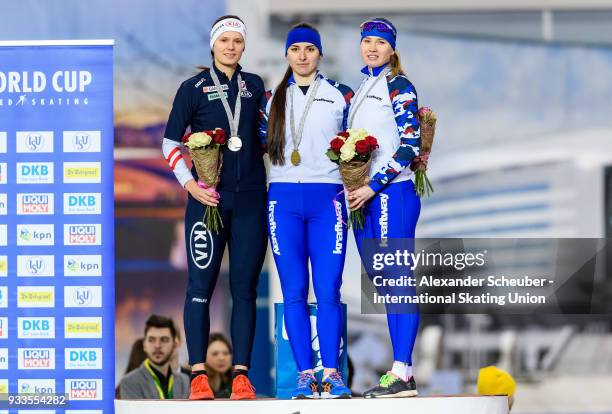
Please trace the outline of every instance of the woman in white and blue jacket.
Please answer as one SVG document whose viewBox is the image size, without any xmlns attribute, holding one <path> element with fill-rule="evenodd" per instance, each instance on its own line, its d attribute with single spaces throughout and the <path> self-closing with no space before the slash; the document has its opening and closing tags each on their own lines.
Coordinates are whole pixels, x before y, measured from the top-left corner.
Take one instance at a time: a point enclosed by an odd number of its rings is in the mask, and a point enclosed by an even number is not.
<svg viewBox="0 0 612 414">
<path fill-rule="evenodd" d="M 345 386 L 338 370 L 339 347 L 344 325 L 340 297 L 340 290 L 346 250 L 346 210 L 344 198 L 338 196 L 343 188 L 337 165 L 331 162 L 325 155 L 331 139 L 343 129 L 348 103 L 353 94 L 350 88 L 324 77 L 317 69 L 323 51 L 319 34 L 311 25 L 299 24 L 288 32 L 285 51 L 289 66 L 280 83 L 268 98 L 262 125 L 262 135 L 267 138 L 266 144 L 271 163 L 269 174 L 268 217 L 270 242 L 281 283 L 284 301 L 284 322 L 298 369 L 297 387 L 293 393 L 294 398 L 350 398 L 350 390 Z M 308 260 L 311 264 L 313 284 L 318 306 L 317 329 L 324 372 L 320 387 L 314 376 L 311 347 L 311 329 L 307 302 L 309 285 Z"/>
<path fill-rule="evenodd" d="M 417 116 L 418 107 L 416 89 L 403 72 L 398 54 L 395 50 L 397 31 L 387 19 L 377 18 L 363 23 L 361 27 L 361 56 L 366 65 L 362 70 L 366 76 L 352 100 L 348 118 L 348 128 L 362 128 L 378 139 L 379 147 L 373 154 L 369 183 L 347 194 L 350 209 L 364 208 L 365 220 L 364 229 L 355 229 L 355 235 L 360 255 L 364 255 L 364 239 L 414 238 L 416 225 L 420 211 L 420 200 L 415 191 L 414 184 L 410 177 L 412 173 L 410 166 L 419 163 L 420 131 Z M 419 319 L 418 309 L 410 308 L 406 313 L 397 313 L 387 308 L 387 317 L 394 357 L 393 368 L 382 376 L 379 384 L 363 393 L 365 398 L 415 396 L 417 392 L 412 370 L 412 353 L 418 329 Z"/>
</svg>

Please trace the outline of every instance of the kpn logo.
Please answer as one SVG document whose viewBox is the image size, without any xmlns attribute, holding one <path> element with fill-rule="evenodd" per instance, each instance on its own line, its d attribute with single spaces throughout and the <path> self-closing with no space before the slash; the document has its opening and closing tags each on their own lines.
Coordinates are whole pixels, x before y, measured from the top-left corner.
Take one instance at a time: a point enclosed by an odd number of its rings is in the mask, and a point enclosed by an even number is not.
<svg viewBox="0 0 612 414">
<path fill-rule="evenodd" d="M 53 152 L 53 131 L 17 131 L 16 136 L 16 153 L 48 153 Z"/>
<path fill-rule="evenodd" d="M 65 348 L 65 369 L 102 369 L 102 348 Z"/>
<path fill-rule="evenodd" d="M 64 255 L 64 276 L 102 276 L 102 264 L 101 255 Z"/>
<path fill-rule="evenodd" d="M 55 381 L 54 379 L 18 379 L 18 394 L 53 394 L 56 392 Z"/>
<path fill-rule="evenodd" d="M 65 389 L 68 396 L 69 400 L 102 400 L 102 379 L 65 379 Z"/>
<path fill-rule="evenodd" d="M 0 370 L 8 370 L 8 359 L 9 361 L 8 352 L 8 348 L 0 348 Z"/>
<path fill-rule="evenodd" d="M 40 224 L 36 225 L 30 224 L 17 224 L 17 246 L 54 246 L 54 224 Z"/>
</svg>

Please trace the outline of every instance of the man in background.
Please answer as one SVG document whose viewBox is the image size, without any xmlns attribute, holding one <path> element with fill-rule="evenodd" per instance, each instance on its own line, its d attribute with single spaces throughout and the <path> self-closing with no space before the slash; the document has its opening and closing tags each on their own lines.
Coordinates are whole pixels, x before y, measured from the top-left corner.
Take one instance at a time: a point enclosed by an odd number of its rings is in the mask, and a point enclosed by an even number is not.
<svg viewBox="0 0 612 414">
<path fill-rule="evenodd" d="M 143 348 L 146 358 L 139 367 L 126 375 L 120 382 L 120 395 L 122 399 L 186 399 L 189 395 L 189 377 L 181 372 L 173 372 L 171 365 L 171 359 L 179 345 L 179 341 L 175 325 L 171 319 L 157 315 L 153 315 L 146 321 L 144 333 Z"/>
</svg>

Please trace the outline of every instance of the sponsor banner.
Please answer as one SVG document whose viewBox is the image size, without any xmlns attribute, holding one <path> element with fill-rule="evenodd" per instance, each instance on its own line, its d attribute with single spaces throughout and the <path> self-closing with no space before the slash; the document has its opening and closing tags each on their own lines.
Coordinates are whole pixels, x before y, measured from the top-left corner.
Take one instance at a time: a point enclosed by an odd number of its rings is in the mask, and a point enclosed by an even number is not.
<svg viewBox="0 0 612 414">
<path fill-rule="evenodd" d="M 0 163 L 0 184 L 7 184 L 7 163 Z"/>
<path fill-rule="evenodd" d="M 53 184 L 54 180 L 54 162 L 18 162 L 16 165 L 16 184 Z"/>
<path fill-rule="evenodd" d="M 55 306 L 54 286 L 17 286 L 17 306 L 20 308 L 42 308 L 47 307 L 51 308 Z"/>
<path fill-rule="evenodd" d="M 101 234 L 101 224 L 64 224 L 64 245 L 101 245 L 102 241 Z"/>
<path fill-rule="evenodd" d="M 101 205 L 101 193 L 64 193 L 64 214 L 73 214 L 77 215 L 82 214 L 101 214 L 102 210 Z"/>
<path fill-rule="evenodd" d="M 0 379 L 0 394 L 8 394 L 9 389 L 8 384 L 8 379 Z"/>
<path fill-rule="evenodd" d="M 65 348 L 65 369 L 102 369 L 102 348 Z"/>
<path fill-rule="evenodd" d="M 7 215 L 8 211 L 7 202 L 8 197 L 6 193 L 0 193 L 0 215 Z"/>
<path fill-rule="evenodd" d="M 102 255 L 64 255 L 64 276 L 102 276 Z"/>
<path fill-rule="evenodd" d="M 7 230 L 7 225 L 5 224 L 0 224 L 0 246 L 7 246 L 8 239 Z"/>
<path fill-rule="evenodd" d="M 102 307 L 102 286 L 64 286 L 64 306 L 68 308 L 71 307 Z"/>
<path fill-rule="evenodd" d="M 9 360 L 8 352 L 8 348 L 0 348 L 0 370 L 8 370 L 9 366 L 8 365 L 8 358 Z"/>
<path fill-rule="evenodd" d="M 6 317 L 0 317 L 0 339 L 7 339 L 8 337 L 8 318 Z"/>
<path fill-rule="evenodd" d="M 40 370 L 55 369 L 55 348 L 18 348 L 18 370 L 28 370 L 33 369 Z"/>
<path fill-rule="evenodd" d="M 54 224 L 19 224 L 16 226 L 17 230 L 17 246 L 54 246 Z"/>
<path fill-rule="evenodd" d="M 54 193 L 18 193 L 16 200 L 16 210 L 18 215 L 54 215 Z"/>
<path fill-rule="evenodd" d="M 7 135 L 6 131 L 0 131 L 0 153 L 6 153 L 7 151 Z"/>
<path fill-rule="evenodd" d="M 68 395 L 69 400 L 102 400 L 102 379 L 65 379 L 65 391 Z"/>
<path fill-rule="evenodd" d="M 101 131 L 63 131 L 63 152 L 67 153 L 78 152 L 101 152 Z"/>
<path fill-rule="evenodd" d="M 17 258 L 17 277 L 50 277 L 54 276 L 55 263 L 53 255 L 45 255 L 33 256 L 19 255 Z"/>
<path fill-rule="evenodd" d="M 65 338 L 101 338 L 102 334 L 102 317 L 65 317 L 64 321 L 65 329 Z"/>
<path fill-rule="evenodd" d="M 0 277 L 7 277 L 8 273 L 8 259 L 6 255 L 0 255 Z"/>
<path fill-rule="evenodd" d="M 55 339 L 55 317 L 20 317 L 17 319 L 18 327 L 18 339 Z"/>
<path fill-rule="evenodd" d="M 16 153 L 48 153 L 53 152 L 53 131 L 16 131 Z"/>
<path fill-rule="evenodd" d="M 0 308 L 7 308 L 8 306 L 8 287 L 6 286 L 0 286 Z"/>
<path fill-rule="evenodd" d="M 66 409 L 65 414 L 103 414 L 102 410 L 67 410 Z"/>
<path fill-rule="evenodd" d="M 101 183 L 101 162 L 63 162 L 63 179 L 64 183 Z"/>
<path fill-rule="evenodd" d="M 56 393 L 56 387 L 54 379 L 18 379 L 18 394 L 52 394 Z"/>
</svg>

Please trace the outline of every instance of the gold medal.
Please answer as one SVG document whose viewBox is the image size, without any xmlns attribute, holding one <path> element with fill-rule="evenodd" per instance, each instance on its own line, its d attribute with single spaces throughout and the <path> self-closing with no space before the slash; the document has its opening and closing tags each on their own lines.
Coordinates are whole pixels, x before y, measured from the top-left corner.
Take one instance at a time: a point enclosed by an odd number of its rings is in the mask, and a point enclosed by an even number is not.
<svg viewBox="0 0 612 414">
<path fill-rule="evenodd" d="M 292 152 L 291 157 L 291 162 L 294 166 L 298 166 L 300 164 L 301 160 L 301 158 L 298 149 L 294 149 Z"/>
</svg>

